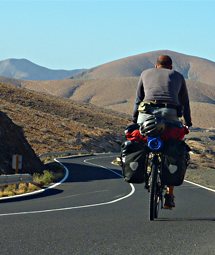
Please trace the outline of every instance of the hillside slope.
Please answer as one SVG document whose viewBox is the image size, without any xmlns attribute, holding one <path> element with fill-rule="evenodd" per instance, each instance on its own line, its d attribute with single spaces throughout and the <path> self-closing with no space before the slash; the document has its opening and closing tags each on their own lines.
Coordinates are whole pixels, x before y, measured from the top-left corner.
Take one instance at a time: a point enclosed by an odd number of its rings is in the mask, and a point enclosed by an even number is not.
<svg viewBox="0 0 215 255">
<path fill-rule="evenodd" d="M 91 79 L 87 80 L 83 79 L 70 80 L 46 81 L 41 82 L 35 81 L 21 81 L 21 86 L 32 90 L 45 93 L 48 95 L 54 95 L 70 99 L 77 102 L 83 102 L 93 104 L 95 108 L 98 107 L 102 107 L 106 109 L 110 109 L 118 112 L 127 114 L 131 116 L 133 111 L 134 104 L 137 84 L 139 77 L 122 77 L 124 78 L 100 79 L 95 80 Z M 193 125 L 202 128 L 215 127 L 215 93 L 214 86 L 205 84 L 187 79 L 187 85 L 191 103 L 191 109 L 193 121 Z"/>
<path fill-rule="evenodd" d="M 124 140 L 124 129 L 131 121 L 127 115 L 100 108 L 90 104 L 86 104 L 77 102 L 67 99 L 35 92 L 6 84 L 0 83 L 0 110 L 8 115 L 12 119 L 14 123 L 23 128 L 26 138 L 38 156 L 39 155 L 47 152 L 73 150 L 77 149 L 76 138 L 77 133 L 81 131 L 82 139 L 82 148 L 89 151 L 93 150 L 99 152 L 119 151 L 120 149 L 121 141 Z"/>
</svg>

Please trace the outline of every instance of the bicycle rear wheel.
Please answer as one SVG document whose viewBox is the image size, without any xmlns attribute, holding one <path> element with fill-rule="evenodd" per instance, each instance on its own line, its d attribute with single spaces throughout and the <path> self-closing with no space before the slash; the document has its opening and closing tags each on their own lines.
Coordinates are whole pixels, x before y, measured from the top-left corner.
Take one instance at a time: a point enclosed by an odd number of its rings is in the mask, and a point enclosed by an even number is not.
<svg viewBox="0 0 215 255">
<path fill-rule="evenodd" d="M 158 192 L 158 181 L 159 177 L 158 170 L 158 164 L 159 164 L 157 155 L 155 155 L 152 160 L 151 171 L 151 179 L 150 186 L 149 203 L 149 215 L 150 220 L 153 220 L 158 217 L 159 208 L 159 204 L 160 198 Z"/>
</svg>

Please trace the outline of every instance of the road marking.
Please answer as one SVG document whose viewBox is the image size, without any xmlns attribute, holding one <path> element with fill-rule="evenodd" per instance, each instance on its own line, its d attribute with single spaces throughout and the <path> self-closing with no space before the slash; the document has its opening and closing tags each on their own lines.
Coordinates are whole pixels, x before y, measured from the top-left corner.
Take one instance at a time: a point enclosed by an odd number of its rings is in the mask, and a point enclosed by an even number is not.
<svg viewBox="0 0 215 255">
<path fill-rule="evenodd" d="M 122 175 L 118 173 L 111 169 L 109 169 L 101 165 L 96 164 L 88 162 L 90 160 L 102 158 L 104 158 L 104 157 L 95 157 L 97 158 L 92 158 L 84 160 L 85 163 L 96 166 L 100 167 L 112 172 L 121 177 L 124 177 Z M 113 156 L 108 156 L 111 157 L 116 157 L 112 155 Z M 105 157 L 105 159 L 106 158 L 108 157 Z"/>
<path fill-rule="evenodd" d="M 69 210 L 86 208 L 99 206 L 106 205 L 118 202 L 129 197 L 134 194 L 135 190 L 135 188 L 133 184 L 129 183 L 131 187 L 131 192 L 125 196 L 108 202 L 93 204 L 78 206 L 73 207 L 61 208 L 45 210 L 32 211 L 24 212 L 10 213 L 0 214 L 0 216 L 6 216 L 19 215 L 34 214 L 51 212 L 64 211 Z M 42 192 L 48 189 L 53 188 L 59 185 L 65 181 L 67 179 L 69 172 L 68 170 L 62 163 L 55 159 L 56 161 L 62 165 L 63 165 L 66 170 L 66 174 L 65 176 L 60 182 L 53 185 L 43 190 L 38 191 L 34 192 L 35 193 Z M 97 158 L 92 158 L 84 160 L 85 163 L 93 165 L 98 166 L 112 172 L 117 175 L 121 177 L 123 177 L 123 176 L 111 169 L 109 169 L 101 165 L 96 164 L 89 162 L 89 160 L 98 159 L 98 157 L 95 157 Z M 215 192 L 215 190 L 211 189 L 195 183 L 185 180 L 185 182 L 189 183 L 208 190 L 214 192 Z M 26 194 L 18 195 L 18 196 L 31 195 L 32 193 L 28 193 L 30 194 Z M 10 198 L 18 197 L 16 196 L 14 196 Z M 100 158 L 107 158 L 105 157 L 99 157 Z M 114 157 L 112 156 L 114 155 L 110 156 L 108 157 Z"/>
<path fill-rule="evenodd" d="M 215 192 L 215 190 L 204 186 L 190 181 L 186 180 L 183 180 L 186 182 L 194 185 L 202 188 L 210 191 Z"/>
<path fill-rule="evenodd" d="M 118 202 L 127 198 L 133 195 L 135 191 L 135 188 L 133 184 L 129 183 L 131 187 L 131 189 L 130 193 L 124 196 L 114 200 L 106 202 L 94 204 L 85 205 L 72 207 L 62 208 L 53 209 L 36 211 L 20 212 L 14 213 L 10 213 L 0 214 L 0 216 L 6 216 L 19 215 L 34 214 L 51 212 L 64 211 L 69 210 L 86 208 L 99 206 L 106 205 Z M 96 166 L 99 166 L 118 175 L 122 177 L 123 176 L 119 174 L 111 169 L 106 168 L 103 166 L 98 165 Z M 67 171 L 67 175 L 61 181 L 58 185 L 63 182 L 65 181 L 68 176 L 68 170 L 60 161 L 59 163 L 64 166 Z M 91 163 L 87 162 L 87 163 L 92 165 L 97 165 L 95 164 Z M 57 186 L 57 184 L 56 184 L 51 187 L 53 187 Z M 85 164 L 87 160 L 84 160 Z M 96 158 L 91 158 L 94 159 Z M 56 161 L 58 162 L 57 159 Z"/>
<path fill-rule="evenodd" d="M 131 196 L 135 191 L 135 189 L 133 185 L 131 183 L 130 185 L 132 189 L 131 192 L 127 195 L 123 197 L 107 202 L 94 204 L 86 205 L 71 207 L 63 208 L 53 209 L 37 211 L 20 212 L 14 213 L 10 213 L 0 214 L 0 216 L 6 216 L 19 215 L 34 214 L 43 213 L 52 212 L 63 211 L 77 209 L 93 207 L 99 206 L 106 205 L 118 202 Z"/>
</svg>

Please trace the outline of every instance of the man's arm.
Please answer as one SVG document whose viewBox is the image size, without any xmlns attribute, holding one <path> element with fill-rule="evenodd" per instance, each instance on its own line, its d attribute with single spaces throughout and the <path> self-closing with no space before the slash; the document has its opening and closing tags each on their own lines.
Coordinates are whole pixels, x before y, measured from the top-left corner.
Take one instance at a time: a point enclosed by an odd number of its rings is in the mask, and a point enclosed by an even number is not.
<svg viewBox="0 0 215 255">
<path fill-rule="evenodd" d="M 140 78 L 138 84 L 136 93 L 136 97 L 133 113 L 133 122 L 136 123 L 137 123 L 138 115 L 138 109 L 139 105 L 143 100 L 145 96 L 144 91 L 143 85 L 141 77 Z"/>
<path fill-rule="evenodd" d="M 189 127 L 190 126 L 192 126 L 191 115 L 190 108 L 189 99 L 186 83 L 184 78 L 183 77 L 182 85 L 181 89 L 179 93 L 179 102 L 184 108 L 184 112 L 183 114 L 185 122 L 185 125 Z"/>
</svg>

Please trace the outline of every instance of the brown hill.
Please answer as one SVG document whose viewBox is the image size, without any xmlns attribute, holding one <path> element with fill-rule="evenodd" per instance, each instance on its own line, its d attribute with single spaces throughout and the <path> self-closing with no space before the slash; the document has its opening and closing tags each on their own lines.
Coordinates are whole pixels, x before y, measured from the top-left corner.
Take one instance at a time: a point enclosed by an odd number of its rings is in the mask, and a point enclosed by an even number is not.
<svg viewBox="0 0 215 255">
<path fill-rule="evenodd" d="M 8 116 L 4 113 L 0 111 L 0 139 L 1 143 L 0 150 L 0 174 L 14 174 L 15 170 L 12 167 L 12 157 L 17 154 L 22 156 L 22 169 L 19 170 L 19 173 L 31 173 L 29 174 L 37 173 L 41 173 L 45 169 L 43 164 L 36 155 L 34 151 L 29 144 L 25 138 L 21 127 L 14 124 Z"/>
<path fill-rule="evenodd" d="M 157 59 L 160 55 L 167 54 L 172 58 L 173 62 L 173 68 L 183 74 L 185 78 L 211 85 L 215 85 L 214 80 L 215 63 L 211 61 L 201 58 L 187 55 L 171 51 L 165 50 L 161 50 L 159 51 L 149 52 L 121 59 L 104 64 L 84 71 L 74 75 L 68 78 L 75 79 L 102 79 L 120 77 L 133 77 L 140 76 L 142 71 L 155 66 Z"/>
</svg>

